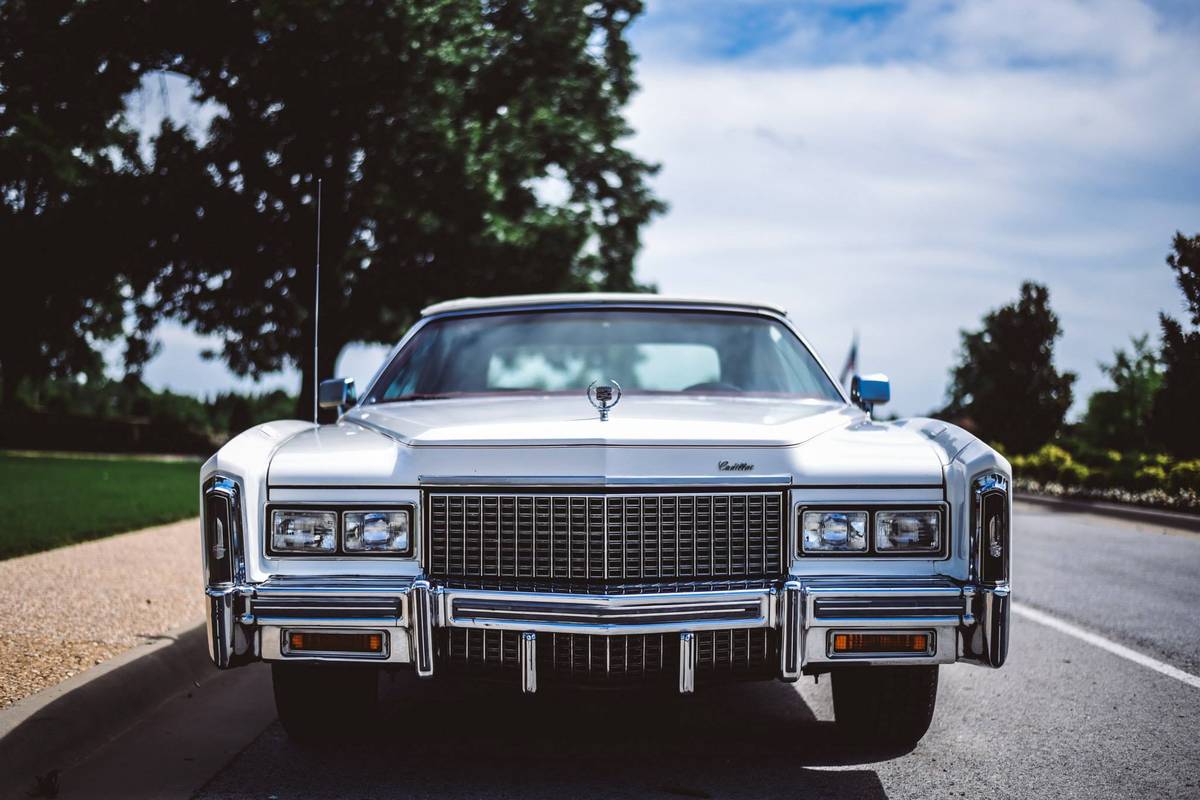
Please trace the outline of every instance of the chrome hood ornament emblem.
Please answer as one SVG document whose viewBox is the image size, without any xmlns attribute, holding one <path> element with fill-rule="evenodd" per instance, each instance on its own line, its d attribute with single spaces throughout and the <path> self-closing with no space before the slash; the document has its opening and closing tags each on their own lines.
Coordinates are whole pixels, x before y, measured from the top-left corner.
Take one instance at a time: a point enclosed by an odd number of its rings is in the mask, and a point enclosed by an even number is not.
<svg viewBox="0 0 1200 800">
<path fill-rule="evenodd" d="M 611 409 L 620 401 L 622 394 L 621 386 L 615 380 L 607 379 L 593 381 L 588 388 L 587 393 L 589 401 L 599 412 L 601 421 L 607 421 Z"/>
</svg>

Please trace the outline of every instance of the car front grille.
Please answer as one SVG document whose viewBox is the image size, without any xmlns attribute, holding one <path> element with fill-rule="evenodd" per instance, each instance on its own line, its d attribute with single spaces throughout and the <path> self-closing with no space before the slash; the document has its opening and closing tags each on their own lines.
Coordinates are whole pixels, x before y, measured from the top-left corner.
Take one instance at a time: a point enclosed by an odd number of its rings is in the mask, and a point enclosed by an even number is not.
<svg viewBox="0 0 1200 800">
<path fill-rule="evenodd" d="M 583 684 L 612 684 L 677 680 L 679 664 L 679 634 L 594 635 L 569 633 L 538 633 L 537 638 L 538 679 Z M 697 658 L 696 672 L 699 680 L 750 678 L 768 676 L 774 663 L 774 632 L 768 628 L 696 632 Z M 487 673 L 517 672 L 519 632 L 450 627 L 442 632 L 440 654 L 443 664 L 452 672 Z"/>
<path fill-rule="evenodd" d="M 735 493 L 610 494 L 430 493 L 427 498 L 426 555 L 429 575 L 440 578 L 529 579 L 592 583 L 761 578 L 781 575 L 784 548 L 783 495 L 779 492 L 743 492 Z"/>
</svg>

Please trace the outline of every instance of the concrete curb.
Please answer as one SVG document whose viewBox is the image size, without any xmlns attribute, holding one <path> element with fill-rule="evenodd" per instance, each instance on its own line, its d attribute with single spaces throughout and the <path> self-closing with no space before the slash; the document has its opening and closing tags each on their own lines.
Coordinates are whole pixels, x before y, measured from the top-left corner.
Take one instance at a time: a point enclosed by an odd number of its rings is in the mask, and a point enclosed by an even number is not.
<svg viewBox="0 0 1200 800">
<path fill-rule="evenodd" d="M 1099 501 L 1092 501 L 1074 498 L 1061 498 L 1021 493 L 1015 493 L 1014 500 L 1057 508 L 1066 511 L 1094 514 L 1126 519 L 1170 528 L 1200 533 L 1200 515 L 1131 506 Z"/>
<path fill-rule="evenodd" d="M 140 646 L 0 711 L 0 797 L 25 796 L 37 776 L 65 769 L 136 724 L 140 719 L 168 700 L 222 674 L 208 660 L 206 627 L 202 624 L 167 635 L 151 644 Z"/>
</svg>

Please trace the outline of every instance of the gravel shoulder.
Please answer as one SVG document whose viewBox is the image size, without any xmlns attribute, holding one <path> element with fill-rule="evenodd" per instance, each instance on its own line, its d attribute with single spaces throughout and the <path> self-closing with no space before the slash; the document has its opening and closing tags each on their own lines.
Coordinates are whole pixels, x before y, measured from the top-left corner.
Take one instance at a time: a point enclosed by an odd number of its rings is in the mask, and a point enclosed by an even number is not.
<svg viewBox="0 0 1200 800">
<path fill-rule="evenodd" d="M 161 637 L 164 633 L 202 622 L 203 616 L 196 518 L 0 562 L 0 709 L 138 645 Z"/>
</svg>

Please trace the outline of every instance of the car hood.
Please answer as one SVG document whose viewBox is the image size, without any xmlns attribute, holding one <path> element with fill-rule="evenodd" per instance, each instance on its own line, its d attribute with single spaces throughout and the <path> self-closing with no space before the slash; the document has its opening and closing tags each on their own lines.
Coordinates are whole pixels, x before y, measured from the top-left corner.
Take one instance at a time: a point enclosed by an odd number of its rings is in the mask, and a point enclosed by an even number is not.
<svg viewBox="0 0 1200 800">
<path fill-rule="evenodd" d="M 493 477 L 593 481 L 652 481 L 658 478 L 740 482 L 789 480 L 795 484 L 941 485 L 944 459 L 919 430 L 871 422 L 861 410 L 838 403 L 769 399 L 627 395 L 603 422 L 583 397 L 542 396 L 433 400 L 373 405 L 353 409 L 335 425 L 302 431 L 277 450 L 268 470 L 270 485 L 416 485 L 427 481 Z"/>
<path fill-rule="evenodd" d="M 349 418 L 384 432 L 402 442 L 415 446 L 535 446 L 548 444 L 599 445 L 721 444 L 758 446 L 795 444 L 838 424 L 838 416 L 846 406 L 822 401 L 787 401 L 751 398 L 675 397 L 627 395 L 604 422 L 582 394 L 578 396 L 529 396 L 401 402 L 357 408 Z"/>
</svg>

